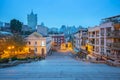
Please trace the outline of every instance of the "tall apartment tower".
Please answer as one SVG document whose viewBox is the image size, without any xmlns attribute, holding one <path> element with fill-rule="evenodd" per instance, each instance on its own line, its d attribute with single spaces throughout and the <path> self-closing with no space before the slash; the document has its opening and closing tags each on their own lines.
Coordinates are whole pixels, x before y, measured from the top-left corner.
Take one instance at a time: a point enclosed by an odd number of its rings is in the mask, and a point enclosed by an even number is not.
<svg viewBox="0 0 120 80">
<path fill-rule="evenodd" d="M 27 23 L 28 25 L 32 30 L 36 30 L 37 22 L 37 14 L 34 14 L 32 10 L 31 13 L 27 15 Z"/>
</svg>

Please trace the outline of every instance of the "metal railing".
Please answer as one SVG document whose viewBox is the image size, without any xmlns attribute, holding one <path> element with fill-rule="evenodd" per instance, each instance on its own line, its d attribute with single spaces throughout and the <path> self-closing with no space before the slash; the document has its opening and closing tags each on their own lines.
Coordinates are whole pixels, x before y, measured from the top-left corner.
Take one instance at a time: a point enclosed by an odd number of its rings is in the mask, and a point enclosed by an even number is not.
<svg viewBox="0 0 120 80">
<path fill-rule="evenodd" d="M 107 32 L 106 35 L 107 37 L 116 38 L 120 38 L 120 30 L 112 30 L 114 31 Z"/>
<path fill-rule="evenodd" d="M 116 49 L 120 50 L 120 42 L 116 43 L 112 42 L 114 43 L 107 43 L 106 47 L 107 46 L 110 48 Z"/>
</svg>

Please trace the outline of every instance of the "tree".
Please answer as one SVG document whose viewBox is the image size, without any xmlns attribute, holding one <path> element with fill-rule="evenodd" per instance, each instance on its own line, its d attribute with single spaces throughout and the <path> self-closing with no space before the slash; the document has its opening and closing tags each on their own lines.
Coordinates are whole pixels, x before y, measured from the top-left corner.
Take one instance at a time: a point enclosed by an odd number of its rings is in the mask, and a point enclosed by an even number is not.
<svg viewBox="0 0 120 80">
<path fill-rule="evenodd" d="M 10 22 L 10 28 L 12 33 L 20 33 L 22 29 L 22 22 L 18 21 L 20 20 L 12 19 Z"/>
<path fill-rule="evenodd" d="M 0 55 L 2 55 L 3 54 L 5 49 L 7 48 L 5 42 L 5 41 L 2 37 L 0 40 Z"/>
<path fill-rule="evenodd" d="M 25 47 L 26 43 L 24 39 L 23 40 L 22 36 L 18 35 L 14 35 L 14 36 L 10 38 L 7 42 L 10 43 L 10 42 L 12 43 L 8 45 L 13 45 L 15 47 L 15 51 L 17 51 L 21 50 Z"/>
<path fill-rule="evenodd" d="M 6 56 L 4 55 L 9 54 L 9 56 L 10 58 L 15 57 L 20 54 L 19 53 L 19 52 L 24 50 L 26 46 L 26 42 L 25 41 L 22 37 L 23 36 L 17 35 L 13 35 L 13 36 L 5 38 L 2 40 L 0 40 L 1 41 L 0 48 L 0 56 L 3 56 L 1 55 Z M 7 51 L 7 53 L 4 53 L 4 51 Z M 17 54 L 14 53 L 17 52 Z M 26 53 L 25 52 L 25 54 L 26 54 Z"/>
</svg>

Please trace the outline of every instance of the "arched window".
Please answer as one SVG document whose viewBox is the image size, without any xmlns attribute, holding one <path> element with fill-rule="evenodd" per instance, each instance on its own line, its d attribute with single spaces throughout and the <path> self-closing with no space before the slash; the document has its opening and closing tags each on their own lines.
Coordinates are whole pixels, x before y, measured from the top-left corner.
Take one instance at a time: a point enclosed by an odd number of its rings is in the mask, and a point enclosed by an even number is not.
<svg viewBox="0 0 120 80">
<path fill-rule="evenodd" d="M 35 42 L 35 45 L 37 45 L 37 42 Z"/>
<path fill-rule="evenodd" d="M 28 44 L 30 45 L 31 43 L 29 40 Z"/>
<path fill-rule="evenodd" d="M 29 48 L 29 53 L 31 50 L 31 48 Z"/>
</svg>

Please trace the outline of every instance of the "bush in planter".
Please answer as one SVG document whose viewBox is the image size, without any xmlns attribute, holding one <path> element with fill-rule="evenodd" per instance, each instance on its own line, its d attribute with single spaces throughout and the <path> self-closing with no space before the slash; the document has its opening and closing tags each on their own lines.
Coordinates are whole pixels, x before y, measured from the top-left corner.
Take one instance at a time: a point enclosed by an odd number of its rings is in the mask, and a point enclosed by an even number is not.
<svg viewBox="0 0 120 80">
<path fill-rule="evenodd" d="M 0 63 L 8 63 L 9 61 L 9 59 L 7 58 L 2 58 L 4 59 L 0 59 Z"/>
<path fill-rule="evenodd" d="M 19 58 L 16 60 L 27 60 L 27 58 Z"/>
<path fill-rule="evenodd" d="M 16 57 L 12 57 L 11 60 L 14 61 L 18 59 Z"/>
</svg>

